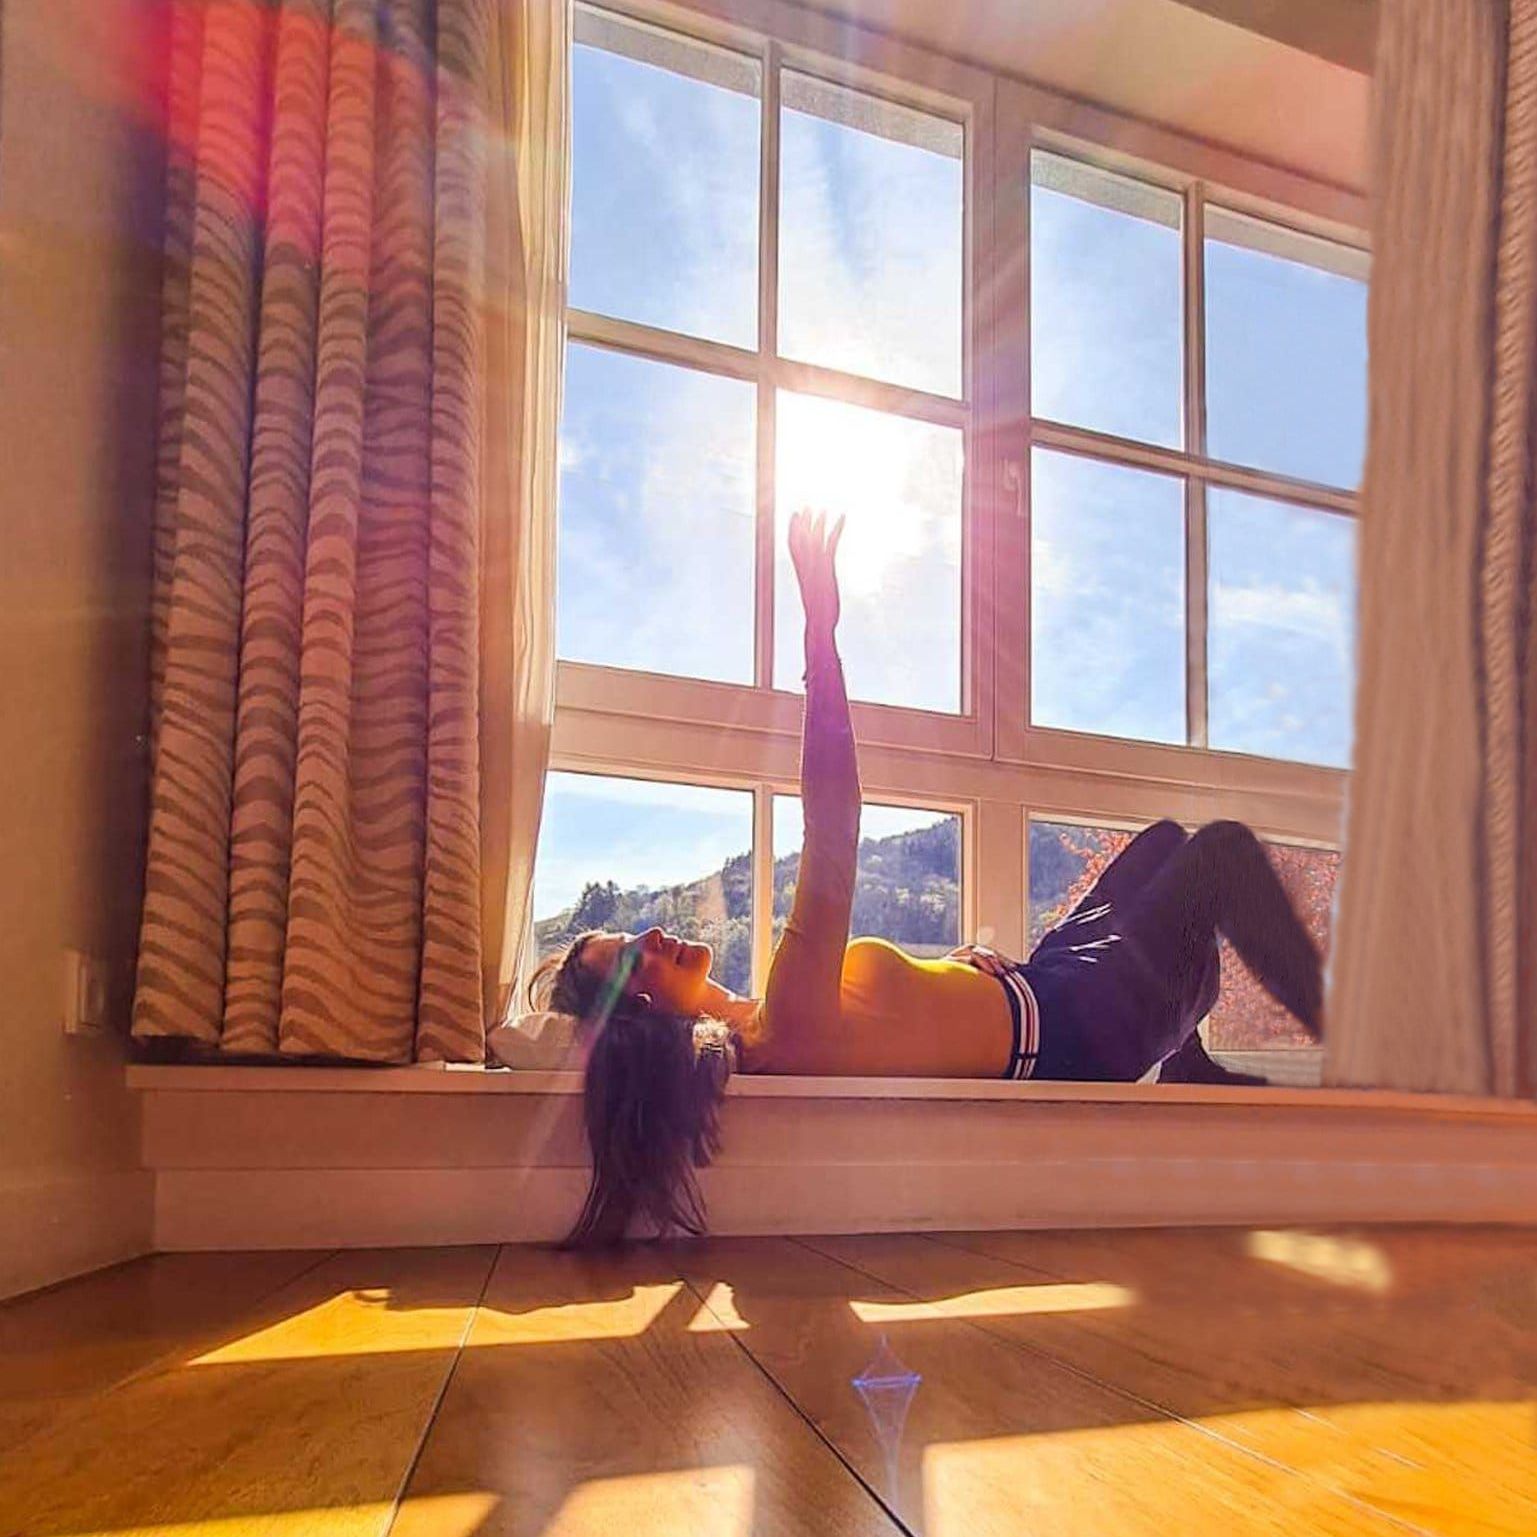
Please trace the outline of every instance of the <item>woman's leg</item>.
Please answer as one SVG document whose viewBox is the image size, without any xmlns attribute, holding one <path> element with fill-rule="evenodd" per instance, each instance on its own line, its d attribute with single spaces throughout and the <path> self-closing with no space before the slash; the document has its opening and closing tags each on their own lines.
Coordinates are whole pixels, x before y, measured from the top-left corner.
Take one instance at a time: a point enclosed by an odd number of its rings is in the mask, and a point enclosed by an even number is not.
<svg viewBox="0 0 1537 1537">
<path fill-rule="evenodd" d="M 1121 937 L 1135 959 L 1152 972 L 1171 1001 L 1199 996 L 1210 972 L 1217 933 L 1226 936 L 1265 988 L 1317 1037 L 1320 1031 L 1323 990 L 1321 960 L 1256 836 L 1240 823 L 1216 822 L 1200 830 L 1171 857 L 1121 917 Z M 1169 1043 L 1172 1049 L 1199 1022 L 1200 1014 L 1187 1009 L 1180 1040 Z"/>
<path fill-rule="evenodd" d="M 1075 912 L 1108 903 L 1119 907 L 1132 900 L 1151 880 L 1174 853 L 1189 840 L 1184 828 L 1170 819 L 1164 819 L 1143 829 L 1105 869 Z"/>
<path fill-rule="evenodd" d="M 1244 1073 L 1226 1068 L 1214 1061 L 1207 1051 L 1199 1033 L 1199 1024 L 1214 1008 L 1220 992 L 1221 958 L 1215 935 L 1210 946 L 1206 972 L 1190 1016 L 1187 1033 L 1183 1042 L 1161 1063 L 1158 1082 L 1230 1085 L 1260 1085 L 1268 1082 L 1263 1076 Z"/>
<path fill-rule="evenodd" d="M 1206 1050 L 1198 1032 L 1192 1030 L 1185 1040 L 1160 1066 L 1158 1081 L 1162 1083 L 1178 1083 L 1228 1085 L 1263 1085 L 1269 1081 L 1262 1075 L 1246 1073 L 1226 1068 L 1211 1058 Z"/>
<path fill-rule="evenodd" d="M 1081 942 L 1096 937 L 1101 920 L 1109 917 L 1108 909 L 1118 909 L 1134 899 L 1175 851 L 1187 841 L 1187 834 L 1178 823 L 1165 819 L 1142 830 L 1108 866 L 1072 911 L 1045 935 L 1032 953 L 1032 959 L 1044 950 Z"/>
</svg>

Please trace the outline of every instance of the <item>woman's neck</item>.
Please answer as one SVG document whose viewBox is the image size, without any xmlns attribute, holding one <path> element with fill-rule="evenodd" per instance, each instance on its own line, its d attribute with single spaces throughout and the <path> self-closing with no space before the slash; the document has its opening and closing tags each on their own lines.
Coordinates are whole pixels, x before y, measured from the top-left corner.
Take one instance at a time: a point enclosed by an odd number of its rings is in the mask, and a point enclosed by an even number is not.
<svg viewBox="0 0 1537 1537">
<path fill-rule="evenodd" d="M 735 994 L 712 979 L 707 983 L 703 1011 L 711 1016 L 719 1019 L 745 1038 L 750 1039 L 755 1032 L 760 1012 L 760 1004 L 756 999 Z"/>
</svg>

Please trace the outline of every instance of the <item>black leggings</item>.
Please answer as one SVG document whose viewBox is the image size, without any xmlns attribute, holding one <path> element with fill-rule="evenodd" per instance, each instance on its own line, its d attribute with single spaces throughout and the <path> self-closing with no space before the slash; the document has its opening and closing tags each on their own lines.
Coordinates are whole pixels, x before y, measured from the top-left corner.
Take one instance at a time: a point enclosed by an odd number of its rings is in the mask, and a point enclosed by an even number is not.
<svg viewBox="0 0 1537 1537">
<path fill-rule="evenodd" d="M 1261 982 L 1315 1037 L 1319 1034 L 1323 989 L 1320 958 L 1256 836 L 1238 821 L 1215 822 L 1190 835 L 1170 820 L 1143 830 L 1107 869 L 1071 916 L 1044 938 L 1024 970 L 1042 1007 L 1041 1076 L 1135 1079 L 1180 1047 L 1214 1006 L 1220 986 L 1219 936 L 1225 936 Z"/>
</svg>

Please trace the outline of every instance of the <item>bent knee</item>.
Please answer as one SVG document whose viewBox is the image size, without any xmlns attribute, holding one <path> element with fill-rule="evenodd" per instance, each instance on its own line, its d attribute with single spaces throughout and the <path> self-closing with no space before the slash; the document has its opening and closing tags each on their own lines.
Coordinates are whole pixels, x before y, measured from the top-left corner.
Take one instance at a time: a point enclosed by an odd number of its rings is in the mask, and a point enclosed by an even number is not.
<svg viewBox="0 0 1537 1537">
<path fill-rule="evenodd" d="M 1233 819 L 1222 819 L 1203 825 L 1194 836 L 1195 841 L 1213 845 L 1223 845 L 1258 844 L 1258 838 L 1246 824 Z"/>
</svg>

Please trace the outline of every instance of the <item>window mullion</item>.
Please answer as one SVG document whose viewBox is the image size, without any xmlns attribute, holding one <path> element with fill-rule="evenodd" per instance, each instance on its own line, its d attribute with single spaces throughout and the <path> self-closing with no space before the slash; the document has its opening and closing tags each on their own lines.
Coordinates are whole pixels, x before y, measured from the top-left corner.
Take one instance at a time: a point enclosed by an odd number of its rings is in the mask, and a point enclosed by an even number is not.
<svg viewBox="0 0 1537 1537">
<path fill-rule="evenodd" d="M 775 395 L 773 361 L 776 355 L 778 323 L 779 115 L 781 49 L 771 41 L 764 44 L 761 134 L 759 237 L 759 303 L 756 504 L 755 657 L 754 682 L 759 689 L 773 687 L 774 633 Z"/>
<path fill-rule="evenodd" d="M 777 354 L 778 312 L 780 81 L 782 50 L 773 40 L 765 40 L 762 52 L 762 110 L 760 136 L 759 281 L 758 305 L 756 517 L 754 684 L 758 690 L 771 689 L 774 681 L 775 477 L 776 391 L 773 364 Z M 765 990 L 772 949 L 773 893 L 773 792 L 761 781 L 754 790 L 752 877 L 752 986 L 757 997 Z"/>
<path fill-rule="evenodd" d="M 1199 182 L 1187 187 L 1184 196 L 1184 279 L 1185 449 L 1195 460 L 1205 460 L 1207 452 L 1205 371 L 1204 191 Z"/>
<path fill-rule="evenodd" d="M 1031 455 L 1029 305 L 1029 220 L 1031 125 L 1022 110 L 1019 92 L 1004 82 L 997 90 L 989 185 L 983 188 L 991 203 L 991 264 L 977 271 L 974 298 L 986 317 L 984 364 L 978 387 L 985 404 L 975 435 L 986 445 L 991 546 L 993 753 L 1016 762 L 1025 756 L 1030 715 L 1030 621 L 1031 593 L 1028 500 Z"/>
<path fill-rule="evenodd" d="M 1187 740 L 1192 747 L 1208 746 L 1208 553 L 1206 487 L 1200 474 L 1191 474 L 1185 484 L 1186 540 L 1186 676 Z M 1205 321 L 1204 290 L 1204 197 L 1199 182 L 1186 189 L 1184 201 L 1184 298 L 1185 448 L 1198 463 L 1206 458 L 1206 431 L 1204 345 Z"/>
<path fill-rule="evenodd" d="M 762 997 L 765 991 L 769 966 L 772 957 L 773 927 L 773 789 L 761 781 L 753 790 L 752 925 L 751 985 L 754 996 Z"/>
</svg>

